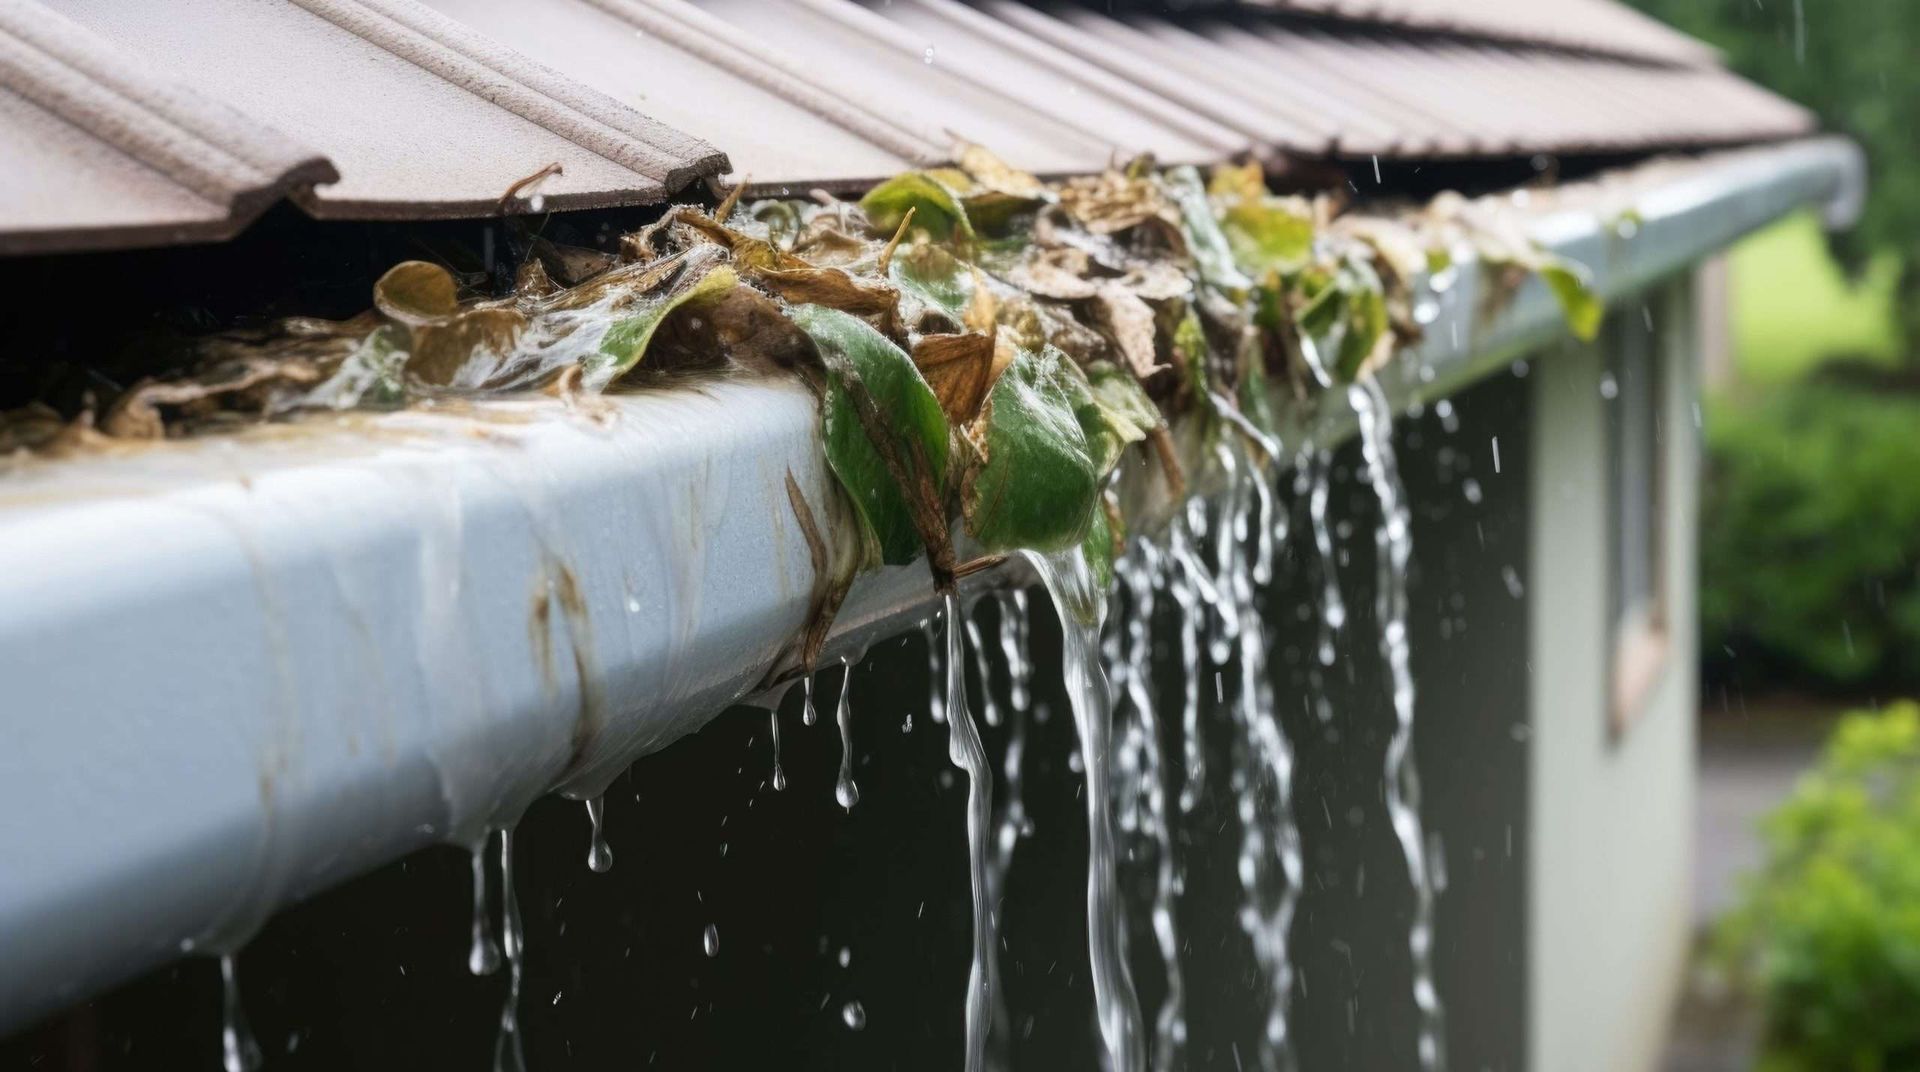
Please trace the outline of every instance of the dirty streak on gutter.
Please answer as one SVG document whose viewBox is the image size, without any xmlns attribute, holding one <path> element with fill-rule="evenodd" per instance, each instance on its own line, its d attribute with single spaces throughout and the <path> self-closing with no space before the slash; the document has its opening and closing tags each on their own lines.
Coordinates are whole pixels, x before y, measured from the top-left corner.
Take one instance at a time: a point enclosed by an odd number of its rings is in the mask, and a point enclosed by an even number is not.
<svg viewBox="0 0 1920 1072">
<path fill-rule="evenodd" d="M 812 564 L 784 488 L 789 471 L 817 510 L 832 490 L 816 441 L 816 404 L 799 385 L 731 382 L 686 390 L 609 398 L 606 428 L 551 401 L 501 401 L 461 411 L 345 416 L 57 463 L 29 463 L 0 476 L 0 680 L 7 684 L 0 764 L 0 1030 L 9 1030 L 180 954 L 241 940 L 275 909 L 437 841 L 470 839 L 549 789 L 583 791 L 699 726 L 759 681 L 807 616 Z M 1802 204 L 1846 212 L 1862 183 L 1859 152 L 1843 140 L 1817 140 L 1652 166 L 1597 190 L 1562 189 L 1530 225 L 1542 242 L 1593 267 L 1603 294 L 1627 295 Z M 1475 325 L 1480 281 L 1466 269 L 1425 341 L 1385 374 L 1396 405 L 1447 393 L 1562 334 L 1560 314 L 1542 285 L 1528 283 L 1490 324 Z M 931 591 L 917 565 L 863 578 L 837 625 L 834 651 L 851 651 L 928 613 Z M 1637 236 L 1619 239 L 1606 224 L 1630 208 L 1640 216 Z M 1340 437 L 1346 422 L 1327 414 L 1313 434 Z"/>
</svg>

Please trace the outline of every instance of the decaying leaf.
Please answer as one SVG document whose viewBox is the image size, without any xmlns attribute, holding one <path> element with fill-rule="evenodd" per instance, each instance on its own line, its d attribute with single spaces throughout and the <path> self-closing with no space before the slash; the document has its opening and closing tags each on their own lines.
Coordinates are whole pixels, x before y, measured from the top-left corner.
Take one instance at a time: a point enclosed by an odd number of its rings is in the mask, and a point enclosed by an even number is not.
<svg viewBox="0 0 1920 1072">
<path fill-rule="evenodd" d="M 1305 265 L 1311 256 L 1316 226 L 1311 206 L 1299 198 L 1279 198 L 1267 192 L 1261 166 L 1251 163 L 1241 166 L 1223 166 L 1215 169 L 1208 189 L 1219 215 L 1221 228 L 1237 263 L 1248 274 L 1259 278 L 1272 270 L 1290 274 Z"/>
<path fill-rule="evenodd" d="M 1099 175 L 1070 179 L 1060 188 L 1059 203 L 1069 216 L 1081 226 L 1094 234 L 1107 235 L 1135 228 L 1151 222 L 1177 233 L 1180 225 L 1180 213 L 1163 195 L 1161 187 L 1149 177 L 1109 171 Z"/>
<path fill-rule="evenodd" d="M 1145 441 L 1152 432 L 1165 424 L 1161 414 L 1132 374 L 1110 363 L 1103 362 L 1087 368 L 1088 396 L 1077 408 L 1076 413 L 1089 444 L 1097 473 L 1103 476 L 1113 469 L 1127 446 Z"/>
<path fill-rule="evenodd" d="M 1088 277 L 1092 265 L 1085 251 L 1071 247 L 1035 248 L 1027 258 L 1015 265 L 1009 276 L 1011 282 L 1030 293 L 1043 297 L 1061 300 L 1082 300 L 1093 297 L 1098 290 L 1098 284 Z"/>
<path fill-rule="evenodd" d="M 664 316 L 646 352 L 646 367 L 663 371 L 682 372 L 714 368 L 724 364 L 761 374 L 809 363 L 815 351 L 810 340 L 775 300 L 747 285 L 736 285 L 706 300 L 685 305 L 676 315 Z"/>
<path fill-rule="evenodd" d="M 973 298 L 974 277 L 972 268 L 944 247 L 922 239 L 906 245 L 896 251 L 889 266 L 889 276 L 914 308 L 901 310 L 911 326 L 917 327 L 927 311 L 939 316 L 955 327 L 963 327 Z"/>
<path fill-rule="evenodd" d="M 972 181 L 976 187 L 1036 202 L 1055 200 L 1054 195 L 1047 185 L 1032 174 L 1012 167 L 982 146 L 962 140 L 956 146 L 955 157 L 959 167 Z"/>
<path fill-rule="evenodd" d="M 856 277 L 839 268 L 809 268 L 763 270 L 750 273 L 753 281 L 789 303 L 821 305 L 870 320 L 885 333 L 893 335 L 900 293 L 885 281 Z"/>
<path fill-rule="evenodd" d="M 1037 353 L 1021 352 L 994 385 L 987 408 L 966 433 L 973 452 L 963 483 L 963 508 L 968 531 L 988 551 L 1023 549 L 1058 551 L 1080 542 L 1091 523 L 1100 488 L 1094 461 L 1076 412 L 1076 401 L 1087 389 L 1064 355 L 1052 350 Z"/>
<path fill-rule="evenodd" d="M 458 286 L 451 274 L 442 266 L 422 261 L 404 261 L 389 269 L 375 284 L 373 295 L 374 307 L 391 320 L 410 327 L 439 321 L 458 313 Z"/>
<path fill-rule="evenodd" d="M 169 382 L 143 381 L 122 394 L 112 405 L 101 422 L 101 431 L 116 438 L 159 439 L 167 435 L 161 407 L 191 409 L 224 396 L 255 390 L 267 385 L 308 386 L 320 379 L 318 370 L 306 362 L 259 358 L 208 371 L 205 379 Z"/>
<path fill-rule="evenodd" d="M 974 237 L 973 227 L 957 192 L 926 171 L 910 171 L 894 177 L 873 188 L 858 202 L 879 235 L 891 235 L 898 229 L 909 211 L 913 212 L 913 227 L 936 240 L 954 239 L 969 243 Z"/>
<path fill-rule="evenodd" d="M 921 335 L 913 344 L 912 361 L 933 391 L 949 421 L 955 424 L 966 424 L 977 415 L 986 397 L 996 370 L 996 344 L 994 335 L 969 332 L 958 334 Z"/>
<path fill-rule="evenodd" d="M 1115 346 L 1137 376 L 1144 378 L 1152 375 L 1161 367 L 1156 350 L 1156 322 L 1152 308 L 1128 287 L 1114 282 L 1106 282 L 1096 292 L 1093 304 L 1099 322 L 1111 337 Z"/>
<path fill-rule="evenodd" d="M 865 322 L 839 311 L 817 306 L 797 306 L 791 311 L 795 322 L 813 338 L 825 367 L 829 386 L 823 410 L 824 446 L 828 463 L 853 504 L 861 523 L 868 563 L 907 564 L 925 547 L 933 559 L 944 549 L 947 562 L 933 564 L 951 569 L 951 549 L 945 541 L 945 496 L 949 425 L 937 398 L 905 352 Z"/>
<path fill-rule="evenodd" d="M 693 279 L 685 278 L 666 295 L 645 300 L 638 309 L 613 322 L 604 333 L 595 354 L 587 361 L 586 383 L 589 389 L 600 390 L 639 363 L 643 358 L 649 343 L 663 320 L 677 309 L 712 301 L 730 291 L 738 282 L 738 276 L 730 266 L 719 265 Z"/>
</svg>

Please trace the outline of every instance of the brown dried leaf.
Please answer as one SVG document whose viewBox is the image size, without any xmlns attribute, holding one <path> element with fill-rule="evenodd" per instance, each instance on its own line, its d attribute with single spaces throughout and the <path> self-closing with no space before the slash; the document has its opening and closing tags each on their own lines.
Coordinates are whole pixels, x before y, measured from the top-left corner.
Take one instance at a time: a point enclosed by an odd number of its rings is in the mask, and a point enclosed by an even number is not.
<svg viewBox="0 0 1920 1072">
<path fill-rule="evenodd" d="M 968 332 L 961 334 L 924 335 L 914 344 L 911 355 L 913 362 L 934 393 L 950 424 L 966 425 L 977 415 L 991 388 L 997 363 L 995 335 Z"/>
<path fill-rule="evenodd" d="M 272 384 L 307 386 L 320 381 L 320 371 L 306 361 L 269 358 L 257 358 L 213 370 L 202 379 L 171 382 L 143 381 L 121 395 L 105 415 L 101 427 L 106 434 L 117 438 L 164 439 L 167 423 L 160 407 L 180 407 L 215 408 L 200 405 Z"/>
<path fill-rule="evenodd" d="M 1175 265 L 1162 261 L 1153 261 L 1133 266 L 1119 283 L 1144 300 L 1156 302 L 1188 297 L 1192 292 L 1192 282 L 1186 273 Z"/>
<path fill-rule="evenodd" d="M 964 140 L 957 140 L 955 147 L 955 158 L 960 168 L 978 187 L 1032 201 L 1050 200 L 1053 196 L 1045 183 L 1030 173 L 1012 167 L 981 146 Z"/>
<path fill-rule="evenodd" d="M 715 300 L 673 310 L 661 324 L 648 349 L 647 368 L 659 371 L 683 371 L 712 367 L 721 360 L 758 373 L 790 368 L 815 359 L 812 341 L 773 299 L 749 286 L 737 285 Z"/>
<path fill-rule="evenodd" d="M 396 322 L 410 326 L 432 322 L 452 315 L 458 311 L 458 287 L 452 276 L 445 268 L 429 262 L 413 260 L 401 262 L 386 272 L 374 286 L 374 304 L 380 312 Z"/>
<path fill-rule="evenodd" d="M 1109 335 L 1133 372 L 1144 381 L 1162 367 L 1157 358 L 1155 342 L 1156 337 L 1154 312 L 1142 298 L 1122 283 L 1110 282 L 1101 286 L 1093 302 L 1093 307 L 1100 324 Z"/>
<path fill-rule="evenodd" d="M 729 250 L 738 266 L 745 272 L 812 268 L 808 261 L 778 249 L 770 243 L 725 226 L 696 209 L 681 207 L 670 215 L 677 224 L 705 239 Z"/>
<path fill-rule="evenodd" d="M 883 333 L 894 334 L 891 328 L 898 307 L 899 293 L 892 285 L 878 280 L 857 278 L 838 268 L 800 268 L 751 271 L 747 273 L 753 280 L 789 303 L 822 305 L 875 321 Z"/>
<path fill-rule="evenodd" d="M 1111 234 L 1133 228 L 1150 221 L 1156 221 L 1178 232 L 1180 221 L 1179 210 L 1164 197 L 1159 186 L 1148 178 L 1109 171 L 1098 175 L 1072 179 L 1063 185 L 1059 195 L 1061 206 L 1087 230 L 1096 234 Z"/>
<path fill-rule="evenodd" d="M 438 322 L 423 323 L 413 327 L 406 369 L 410 375 L 426 383 L 437 385 L 450 385 L 476 353 L 504 354 L 510 351 L 527 323 L 527 317 L 516 309 L 494 306 L 469 309 Z"/>
<path fill-rule="evenodd" d="M 1094 296 L 1099 288 L 1095 282 L 1086 278 L 1091 266 L 1085 251 L 1069 247 L 1050 249 L 1038 249 L 1009 273 L 1009 281 L 1035 295 L 1060 300 L 1083 300 Z"/>
<path fill-rule="evenodd" d="M 973 286 L 972 297 L 963 313 L 962 322 L 969 332 L 991 334 L 998 323 L 999 300 L 992 290 L 984 273 L 976 266 L 969 265 Z"/>
<path fill-rule="evenodd" d="M 548 276 L 563 286 L 576 286 L 616 267 L 621 261 L 616 255 L 588 248 L 554 243 L 538 237 L 531 245 L 531 258 L 542 264 Z"/>
</svg>

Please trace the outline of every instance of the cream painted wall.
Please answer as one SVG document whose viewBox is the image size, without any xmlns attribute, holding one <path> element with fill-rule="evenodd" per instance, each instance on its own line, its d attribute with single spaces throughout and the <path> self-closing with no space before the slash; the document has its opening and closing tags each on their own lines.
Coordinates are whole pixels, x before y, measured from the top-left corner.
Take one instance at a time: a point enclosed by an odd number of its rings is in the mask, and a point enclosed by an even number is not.
<svg viewBox="0 0 1920 1072">
<path fill-rule="evenodd" d="M 1531 810 L 1528 938 L 1530 1066 L 1533 1072 L 1638 1072 L 1656 1068 L 1688 947 L 1694 767 L 1697 444 L 1694 367 L 1698 333 L 1684 280 L 1645 301 L 1660 343 L 1664 387 L 1662 433 L 1667 498 L 1664 565 L 1671 642 L 1664 668 L 1641 718 L 1616 742 L 1608 733 L 1608 577 L 1610 516 L 1605 407 L 1600 391 L 1603 363 L 1599 346 L 1576 346 L 1535 361 L 1532 514 Z M 1644 323 L 1641 302 L 1633 299 L 1616 311 L 1633 331 Z"/>
</svg>

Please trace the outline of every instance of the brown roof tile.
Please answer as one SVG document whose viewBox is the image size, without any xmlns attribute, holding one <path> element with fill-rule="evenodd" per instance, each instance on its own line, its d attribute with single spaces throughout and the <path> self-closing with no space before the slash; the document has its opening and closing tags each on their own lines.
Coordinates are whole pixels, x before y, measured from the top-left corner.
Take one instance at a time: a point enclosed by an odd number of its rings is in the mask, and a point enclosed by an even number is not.
<svg viewBox="0 0 1920 1072">
<path fill-rule="evenodd" d="M 291 189 L 337 177 L 319 153 L 159 75 L 133 51 L 118 48 L 70 21 L 25 0 L 0 0 L 0 158 L 0 253 L 206 240 L 230 236 Z"/>
<path fill-rule="evenodd" d="M 659 201 L 694 178 L 724 170 L 724 156 L 702 140 L 682 134 L 492 41 L 412 0 L 201 0 L 184 4 L 145 0 L 56 0 L 58 8 L 196 88 L 322 151 L 341 173 L 338 183 L 294 194 L 317 217 L 414 218 L 474 216 L 494 211 L 505 193 L 521 180 L 557 162 L 561 169 L 525 191 L 555 209 Z"/>
</svg>

